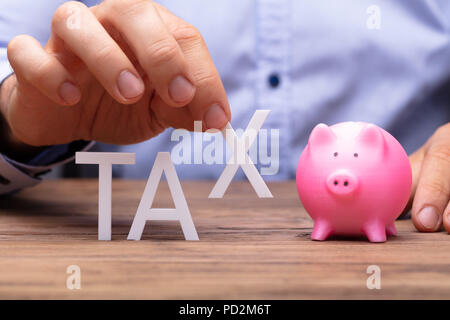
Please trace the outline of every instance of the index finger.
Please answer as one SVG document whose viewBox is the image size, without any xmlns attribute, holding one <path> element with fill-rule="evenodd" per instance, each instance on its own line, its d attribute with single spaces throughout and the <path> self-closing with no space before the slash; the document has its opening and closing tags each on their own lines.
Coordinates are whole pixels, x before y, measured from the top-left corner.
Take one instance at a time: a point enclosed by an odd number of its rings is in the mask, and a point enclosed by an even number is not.
<svg viewBox="0 0 450 320">
<path fill-rule="evenodd" d="M 188 104 L 192 99 L 196 91 L 195 82 L 191 78 L 186 60 L 180 47 L 168 30 L 158 13 L 152 1 L 132 0 L 127 1 L 117 1 L 103 2 L 96 12 L 100 20 L 109 21 L 122 36 L 146 74 L 158 94 L 167 105 L 174 107 L 182 107 Z"/>
<path fill-rule="evenodd" d="M 140 99 L 144 92 L 144 83 L 132 63 L 119 46 L 105 29 L 92 12 L 84 4 L 70 0 L 70 2 L 66 2 L 57 9 L 53 17 L 52 26 L 53 33 L 78 57 L 84 62 L 90 71 L 114 99 L 120 103 L 127 104 L 134 103 Z M 74 25 L 69 23 L 74 16 L 80 21 Z"/>
</svg>

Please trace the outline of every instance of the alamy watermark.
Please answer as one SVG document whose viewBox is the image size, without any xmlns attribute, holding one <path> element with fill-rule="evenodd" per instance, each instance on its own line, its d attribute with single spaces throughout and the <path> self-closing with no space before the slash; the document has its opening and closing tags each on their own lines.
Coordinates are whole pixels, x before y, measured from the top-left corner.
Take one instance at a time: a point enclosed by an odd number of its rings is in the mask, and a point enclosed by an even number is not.
<svg viewBox="0 0 450 320">
<path fill-rule="evenodd" d="M 79 266 L 77 265 L 69 265 L 66 270 L 66 273 L 69 274 L 66 281 L 66 288 L 70 290 L 77 290 L 81 289 L 81 270 Z"/>
<path fill-rule="evenodd" d="M 81 11 L 80 7 L 76 6 L 71 6 L 67 11 L 68 17 L 66 23 L 67 28 L 70 30 L 79 30 L 81 27 Z"/>
<path fill-rule="evenodd" d="M 381 270 L 379 266 L 375 265 L 371 265 L 367 267 L 366 272 L 366 273 L 371 275 L 367 278 L 366 285 L 369 290 L 377 289 L 377 290 L 381 289 Z"/>
<path fill-rule="evenodd" d="M 366 21 L 366 27 L 370 30 L 380 30 L 381 28 L 381 10 L 379 6 L 377 5 L 371 5 L 366 9 L 366 13 L 369 15 Z"/>
<path fill-rule="evenodd" d="M 171 141 L 179 142 L 171 149 L 171 159 L 176 164 L 204 164 L 208 165 L 221 164 L 252 164 L 259 165 L 261 175 L 274 175 L 278 173 L 279 169 L 279 145 L 280 133 L 279 129 L 272 129 L 248 128 L 244 131 L 243 129 L 234 129 L 229 126 L 220 131 L 214 130 L 209 130 L 202 132 L 202 121 L 195 121 L 193 134 L 184 129 L 175 129 L 171 135 Z"/>
</svg>

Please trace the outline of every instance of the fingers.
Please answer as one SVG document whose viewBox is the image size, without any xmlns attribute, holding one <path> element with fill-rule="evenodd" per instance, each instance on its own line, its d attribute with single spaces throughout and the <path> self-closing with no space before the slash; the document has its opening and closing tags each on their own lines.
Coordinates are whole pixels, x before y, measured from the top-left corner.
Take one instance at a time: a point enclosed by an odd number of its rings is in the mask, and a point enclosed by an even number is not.
<svg viewBox="0 0 450 320">
<path fill-rule="evenodd" d="M 185 56 L 197 88 L 195 96 L 189 106 L 192 116 L 196 120 L 203 120 L 204 129 L 221 129 L 231 120 L 231 114 L 227 96 L 218 72 L 209 53 L 206 45 L 201 35 L 198 30 L 172 14 L 165 8 L 157 4 L 155 4 L 165 24 L 178 43 Z"/>
<path fill-rule="evenodd" d="M 418 181 L 412 209 L 412 215 L 413 223 L 419 231 L 428 232 L 432 232 L 437 231 L 441 228 L 445 212 L 445 226 L 449 227 L 448 217 L 450 194 L 450 125 L 448 124 L 438 129 L 429 142 L 424 158 Z"/>
<path fill-rule="evenodd" d="M 30 36 L 22 35 L 13 39 L 8 46 L 8 57 L 11 65 L 17 77 L 19 83 L 24 81 L 37 89 L 55 103 L 62 105 L 73 105 L 79 102 L 81 96 L 81 92 L 69 73 L 56 57 L 46 52 L 42 47 L 39 42 Z"/>
<path fill-rule="evenodd" d="M 422 147 L 411 155 L 409 157 L 410 162 L 412 170 L 412 185 L 409 199 L 407 204 L 401 216 L 405 215 L 411 210 L 415 194 L 417 189 L 417 185 L 419 180 L 420 174 L 425 153 L 425 149 L 426 148 Z"/>
<path fill-rule="evenodd" d="M 78 2 L 67 2 L 58 8 L 54 15 L 52 23 L 52 31 L 61 39 L 70 50 L 84 62 L 90 71 L 114 99 L 121 103 L 128 104 L 133 103 L 140 99 L 144 91 L 144 83 L 131 62 L 119 46 L 112 38 L 89 9 L 84 5 Z"/>
<path fill-rule="evenodd" d="M 188 64 L 181 49 L 176 41 L 169 32 L 151 1 L 113 1 L 106 2 L 102 9 L 97 11 L 101 19 L 108 19 L 126 40 L 128 45 L 134 53 L 138 61 L 145 71 L 156 91 L 166 104 L 170 106 L 185 106 L 191 101 L 195 93 L 195 86 L 188 70 Z"/>
</svg>

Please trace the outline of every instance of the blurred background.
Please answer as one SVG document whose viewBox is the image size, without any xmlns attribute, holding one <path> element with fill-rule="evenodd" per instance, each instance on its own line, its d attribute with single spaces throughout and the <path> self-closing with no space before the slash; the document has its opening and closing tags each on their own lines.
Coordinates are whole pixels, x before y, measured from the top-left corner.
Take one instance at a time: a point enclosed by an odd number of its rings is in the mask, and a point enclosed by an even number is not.
<svg viewBox="0 0 450 320">
<path fill-rule="evenodd" d="M 203 36 L 224 83 L 231 107 L 233 127 L 245 129 L 255 110 L 260 109 L 272 110 L 262 128 L 279 130 L 279 141 L 268 141 L 279 145 L 279 166 L 276 174 L 265 176 L 267 180 L 294 179 L 297 161 L 312 128 L 320 121 L 329 125 L 344 121 L 364 121 L 374 123 L 388 131 L 400 141 L 409 154 L 424 143 L 440 125 L 450 121 L 450 44 L 449 39 L 450 1 L 363 0 L 327 1 L 275 0 L 229 0 L 225 1 L 181 0 L 156 1 L 199 29 Z M 114 175 L 130 178 L 146 178 L 152 166 L 156 153 L 160 151 L 170 151 L 180 142 L 171 140 L 172 130 L 168 130 L 159 136 L 144 143 L 128 146 L 115 146 L 98 143 L 93 150 L 137 152 L 137 164 L 133 166 L 114 166 Z M 23 1 L 1 0 L 3 7 L 17 6 L 17 16 L 0 14 L 0 35 L 4 34 L 2 29 L 14 23 L 17 32 L 35 35 L 43 44 L 47 41 L 53 10 L 64 1 L 46 0 L 45 11 L 40 1 L 26 2 L 35 11 L 36 19 L 21 21 L 20 9 L 23 5 Z M 217 179 L 222 171 L 224 164 L 179 164 L 176 169 L 181 179 Z M 69 164 L 55 170 L 47 177 L 70 176 L 97 176 L 96 166 L 79 166 Z M 87 0 L 85 5 L 94 5 L 100 1 Z M 239 171 L 237 177 L 242 179 L 243 173 Z M 193 153 L 205 151 L 197 148 Z M 0 39 L 3 44 L 10 40 Z"/>
</svg>

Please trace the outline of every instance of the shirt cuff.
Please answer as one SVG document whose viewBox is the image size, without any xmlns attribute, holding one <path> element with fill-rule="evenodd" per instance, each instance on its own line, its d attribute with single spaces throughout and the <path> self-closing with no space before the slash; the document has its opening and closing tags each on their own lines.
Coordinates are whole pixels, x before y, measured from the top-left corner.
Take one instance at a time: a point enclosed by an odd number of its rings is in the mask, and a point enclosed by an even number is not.
<svg viewBox="0 0 450 320">
<path fill-rule="evenodd" d="M 75 156 L 75 152 L 89 150 L 94 144 L 94 142 L 76 141 L 69 144 L 50 147 L 42 152 L 37 156 L 27 163 L 22 163 L 9 158 L 1 154 L 0 155 L 0 195 L 13 193 L 27 187 L 31 187 L 39 183 L 41 180 L 40 176 L 45 173 L 49 172 L 52 168 L 69 162 L 73 160 Z"/>
<path fill-rule="evenodd" d="M 0 86 L 4 80 L 13 73 L 13 69 L 11 67 L 7 57 L 7 49 L 5 48 L 0 48 Z"/>
</svg>

